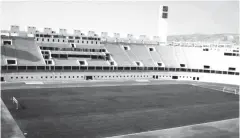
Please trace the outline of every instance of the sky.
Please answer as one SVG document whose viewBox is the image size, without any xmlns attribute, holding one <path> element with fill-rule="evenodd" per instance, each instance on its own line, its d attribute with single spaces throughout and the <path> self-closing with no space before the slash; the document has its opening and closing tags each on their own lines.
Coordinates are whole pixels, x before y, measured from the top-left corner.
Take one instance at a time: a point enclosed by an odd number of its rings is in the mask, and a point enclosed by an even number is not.
<svg viewBox="0 0 240 138">
<path fill-rule="evenodd" d="M 58 32 L 59 28 L 67 29 L 69 33 L 73 33 L 73 29 L 78 29 L 86 33 L 88 31 L 94 31 L 99 34 L 102 32 L 108 32 L 111 36 L 114 32 L 122 34 L 120 36 L 125 36 L 128 34 L 132 34 L 136 36 L 145 35 L 152 37 L 158 34 L 158 16 L 159 5 L 165 5 L 169 6 L 168 31 L 168 35 L 201 33 L 205 34 L 228 33 L 239 33 L 239 1 L 173 1 L 165 2 L 167 1 L 141 2 L 97 2 L 72 2 L 74 1 L 66 2 L 46 2 L 48 1 L 19 2 L 13 1 L 9 2 L 5 1 L 1 3 L 1 29 L 9 29 L 11 25 L 16 25 L 20 26 L 20 30 L 26 30 L 27 26 L 34 26 L 38 28 L 38 30 L 42 31 L 44 27 L 49 27 Z"/>
</svg>

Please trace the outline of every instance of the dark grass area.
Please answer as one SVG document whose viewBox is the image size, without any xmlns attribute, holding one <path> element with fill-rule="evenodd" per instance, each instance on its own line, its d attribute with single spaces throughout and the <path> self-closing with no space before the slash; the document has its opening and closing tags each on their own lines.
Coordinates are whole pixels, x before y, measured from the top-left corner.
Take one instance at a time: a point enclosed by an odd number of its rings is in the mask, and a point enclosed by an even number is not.
<svg viewBox="0 0 240 138">
<path fill-rule="evenodd" d="M 239 109 L 238 102 L 240 98 L 236 95 L 183 84 L 179 85 L 173 85 L 129 86 L 95 87 L 65 88 L 32 89 L 10 90 L 6 90 L 2 91 L 2 98 L 11 113 L 16 120 L 22 131 L 27 132 L 29 137 L 40 138 L 69 138 L 92 137 L 98 137 L 111 136 L 167 128 L 193 124 L 226 119 L 238 117 Z M 18 99 L 25 109 L 15 111 L 10 99 L 13 95 Z"/>
</svg>

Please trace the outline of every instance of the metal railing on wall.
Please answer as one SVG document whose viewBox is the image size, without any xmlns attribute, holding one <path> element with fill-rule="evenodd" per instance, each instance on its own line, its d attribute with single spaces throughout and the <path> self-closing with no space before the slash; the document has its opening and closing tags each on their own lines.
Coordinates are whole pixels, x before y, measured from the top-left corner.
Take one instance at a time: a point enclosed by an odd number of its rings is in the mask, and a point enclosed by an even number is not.
<svg viewBox="0 0 240 138">
<path fill-rule="evenodd" d="M 220 74 L 231 75 L 239 75 L 239 72 L 227 71 L 199 69 L 183 68 L 177 68 L 157 67 L 144 67 L 122 66 L 1 66 L 1 72 L 4 73 L 24 72 L 189 72 L 198 73 L 196 72 L 203 73 Z"/>
</svg>

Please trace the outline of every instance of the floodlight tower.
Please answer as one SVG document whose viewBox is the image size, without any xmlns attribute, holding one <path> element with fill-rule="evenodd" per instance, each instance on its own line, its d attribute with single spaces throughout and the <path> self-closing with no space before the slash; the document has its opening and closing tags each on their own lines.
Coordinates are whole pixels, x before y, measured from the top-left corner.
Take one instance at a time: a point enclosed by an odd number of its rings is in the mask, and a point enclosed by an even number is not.
<svg viewBox="0 0 240 138">
<path fill-rule="evenodd" d="M 167 37 L 168 25 L 167 21 L 168 17 L 168 13 L 169 9 L 168 11 L 168 6 L 166 6 L 160 5 L 159 10 L 158 26 L 158 34 L 160 39 L 160 43 L 166 44 L 167 42 Z"/>
</svg>

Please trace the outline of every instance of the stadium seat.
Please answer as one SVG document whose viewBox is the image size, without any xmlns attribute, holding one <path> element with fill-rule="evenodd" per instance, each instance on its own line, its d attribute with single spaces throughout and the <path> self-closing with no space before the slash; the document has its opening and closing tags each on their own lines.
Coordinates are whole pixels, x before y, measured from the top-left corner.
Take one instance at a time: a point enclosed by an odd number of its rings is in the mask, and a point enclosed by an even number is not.
<svg viewBox="0 0 240 138">
<path fill-rule="evenodd" d="M 129 56 L 129 58 L 133 64 L 134 66 L 136 61 L 137 62 L 141 60 L 136 56 L 131 47 L 132 46 L 128 46 L 131 48 L 128 50 L 123 50 L 123 55 L 125 52 L 125 56 L 126 54 L 128 58 Z M 121 48 L 122 48 L 122 47 L 121 46 Z"/>
<path fill-rule="evenodd" d="M 143 45 L 131 45 L 130 48 L 131 48 L 130 52 L 134 53 L 132 54 L 135 55 L 137 58 L 137 60 L 142 62 L 144 66 L 152 67 L 157 65 L 155 64 L 153 59 L 150 54 L 147 48 Z"/>
<path fill-rule="evenodd" d="M 17 57 L 16 54 L 16 50 L 14 46 L 3 46 L 5 45 L 1 46 L 1 54 L 7 57 L 16 58 Z"/>
<path fill-rule="evenodd" d="M 112 57 L 116 62 L 119 66 L 132 66 L 134 65 L 131 60 L 130 60 L 128 56 L 125 55 L 123 50 L 120 46 L 116 44 L 117 45 L 112 44 L 109 44 L 105 45 L 105 46 L 108 51 L 109 51 Z"/>
<path fill-rule="evenodd" d="M 184 48 L 183 50 L 185 54 L 186 53 L 186 55 L 185 55 L 187 60 L 188 60 L 188 68 L 197 69 L 203 69 L 204 63 L 202 63 L 203 59 L 202 61 L 202 52 L 201 50 L 203 49 L 199 48 L 189 47 L 188 48 Z"/>
<path fill-rule="evenodd" d="M 179 46 L 175 46 L 175 55 L 177 59 L 178 64 L 185 64 L 185 67 L 189 67 L 187 65 L 187 57 L 186 59 L 185 54 L 183 48 Z"/>
<path fill-rule="evenodd" d="M 165 67 L 172 68 L 179 68 L 180 66 L 180 65 L 177 61 L 174 50 L 174 47 L 168 46 L 159 46 L 157 47 L 156 48 L 157 52 L 159 53 L 162 60 L 165 65 Z"/>
<path fill-rule="evenodd" d="M 33 38 L 27 38 L 17 37 L 13 39 L 12 40 L 12 45 L 8 45 L 4 46 L 1 47 L 2 53 L 6 58 L 13 58 L 17 59 L 17 64 L 21 66 L 26 65 L 45 65 L 45 63 L 43 58 L 41 55 L 40 49 L 36 46 Z"/>
<path fill-rule="evenodd" d="M 36 46 L 33 38 L 16 38 L 14 42 L 14 44 L 16 51 L 16 55 L 18 59 L 18 65 L 45 65 L 45 62 L 41 54 L 40 48 Z"/>
<path fill-rule="evenodd" d="M 161 59 L 160 55 L 154 46 L 155 51 L 154 49 L 154 51 L 149 51 L 150 54 L 155 63 L 163 63 L 162 59 Z M 149 49 L 149 47 L 145 47 L 147 48 L 148 51 Z"/>
</svg>

